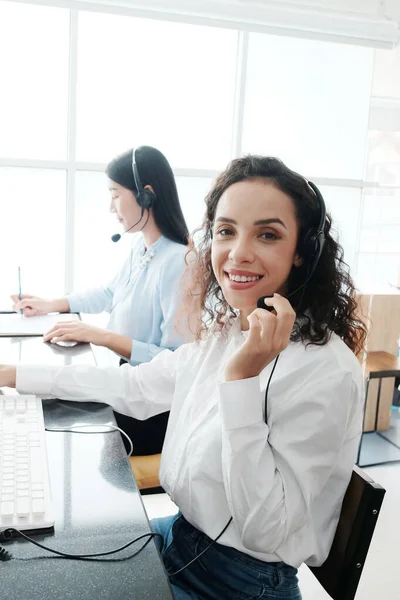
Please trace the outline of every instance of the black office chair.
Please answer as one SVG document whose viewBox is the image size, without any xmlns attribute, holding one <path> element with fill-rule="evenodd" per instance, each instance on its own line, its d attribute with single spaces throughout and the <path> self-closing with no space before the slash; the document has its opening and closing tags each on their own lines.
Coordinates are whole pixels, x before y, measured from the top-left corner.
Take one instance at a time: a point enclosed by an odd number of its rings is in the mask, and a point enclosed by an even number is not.
<svg viewBox="0 0 400 600">
<path fill-rule="evenodd" d="M 378 458 L 373 463 L 367 462 L 369 463 L 360 464 L 361 452 L 362 446 L 364 441 L 368 436 L 375 435 L 379 437 L 389 444 L 390 444 L 400 450 L 400 447 L 395 443 L 378 431 L 378 421 L 381 397 L 382 381 L 385 378 L 395 378 L 399 376 L 399 370 L 394 370 L 374 371 L 370 372 L 366 382 L 365 401 L 364 409 L 363 432 L 360 441 L 356 463 L 358 465 L 362 467 L 366 467 L 400 461 L 400 452 L 397 452 L 398 456 L 388 460 L 386 458 L 382 460 Z M 378 379 L 377 401 L 375 413 L 374 428 L 372 431 L 364 432 L 366 409 L 367 402 L 370 383 L 372 379 Z"/>
<path fill-rule="evenodd" d="M 343 501 L 341 512 L 334 540 L 327 560 L 319 567 L 310 567 L 312 572 L 333 600 L 353 600 L 355 596 L 382 503 L 386 490 L 372 480 L 359 467 L 354 467 L 353 473 Z"/>
</svg>

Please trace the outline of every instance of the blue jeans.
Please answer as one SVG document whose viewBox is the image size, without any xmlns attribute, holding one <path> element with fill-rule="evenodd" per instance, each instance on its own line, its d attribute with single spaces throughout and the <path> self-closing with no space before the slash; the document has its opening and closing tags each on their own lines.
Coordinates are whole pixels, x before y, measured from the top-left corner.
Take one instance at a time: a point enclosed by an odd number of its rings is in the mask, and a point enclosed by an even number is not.
<svg viewBox="0 0 400 600">
<path fill-rule="evenodd" d="M 301 594 L 298 586 L 297 569 L 282 562 L 269 563 L 258 560 L 235 549 L 217 543 L 212 546 L 190 566 L 177 575 L 170 575 L 170 580 L 176 600 L 301 600 Z M 212 540 L 187 522 L 180 513 L 176 515 L 152 520 L 151 525 L 153 532 L 161 534 L 164 541 L 162 550 L 160 538 L 155 538 L 160 549 L 167 572 L 171 574 L 183 567 L 201 553 Z"/>
</svg>

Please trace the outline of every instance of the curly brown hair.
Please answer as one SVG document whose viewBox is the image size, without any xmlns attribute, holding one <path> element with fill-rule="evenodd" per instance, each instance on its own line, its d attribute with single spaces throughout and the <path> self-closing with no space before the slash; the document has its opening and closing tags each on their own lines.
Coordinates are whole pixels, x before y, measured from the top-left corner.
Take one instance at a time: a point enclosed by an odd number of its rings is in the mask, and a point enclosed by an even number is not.
<svg viewBox="0 0 400 600">
<path fill-rule="evenodd" d="M 315 194 L 304 178 L 290 169 L 278 158 L 249 155 L 238 159 L 234 159 L 218 177 L 206 198 L 206 212 L 201 229 L 195 230 L 196 248 L 192 241 L 188 252 L 193 258 L 190 267 L 191 274 L 190 283 L 186 290 L 186 306 L 190 311 L 195 302 L 203 317 L 195 333 L 198 339 L 213 325 L 222 328 L 224 324 L 236 316 L 236 312 L 228 305 L 212 269 L 211 256 L 212 229 L 219 200 L 227 188 L 240 181 L 259 179 L 270 181 L 293 200 L 299 232 L 296 252 L 303 260 L 301 266 L 292 269 L 287 280 L 288 297 L 297 315 L 291 337 L 293 341 L 302 341 L 308 344 L 325 345 L 334 331 L 356 355 L 363 350 L 366 336 L 366 326 L 356 313 L 358 305 L 355 296 L 355 288 L 346 263 L 343 259 L 343 249 L 331 235 L 332 217 L 327 213 L 324 228 L 325 242 L 321 256 L 315 269 L 306 285 L 314 257 L 305 244 L 306 234 L 317 230 L 320 219 L 320 207 Z"/>
</svg>

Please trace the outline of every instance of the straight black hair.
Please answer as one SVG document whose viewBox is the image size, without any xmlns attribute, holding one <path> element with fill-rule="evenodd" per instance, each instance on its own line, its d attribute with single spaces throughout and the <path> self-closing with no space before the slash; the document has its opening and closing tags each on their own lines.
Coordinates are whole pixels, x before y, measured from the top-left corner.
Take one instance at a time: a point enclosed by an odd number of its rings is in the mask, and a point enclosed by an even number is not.
<svg viewBox="0 0 400 600">
<path fill-rule="evenodd" d="M 184 245 L 188 244 L 189 231 L 180 204 L 175 179 L 170 164 L 162 153 L 154 147 L 148 146 L 140 146 L 135 153 L 136 164 L 143 187 L 150 185 L 154 191 L 156 198 L 152 209 L 156 225 L 164 236 L 173 241 Z M 138 192 L 135 184 L 132 167 L 133 148 L 115 157 L 106 167 L 106 174 L 114 182 L 130 190 L 137 196 Z"/>
</svg>

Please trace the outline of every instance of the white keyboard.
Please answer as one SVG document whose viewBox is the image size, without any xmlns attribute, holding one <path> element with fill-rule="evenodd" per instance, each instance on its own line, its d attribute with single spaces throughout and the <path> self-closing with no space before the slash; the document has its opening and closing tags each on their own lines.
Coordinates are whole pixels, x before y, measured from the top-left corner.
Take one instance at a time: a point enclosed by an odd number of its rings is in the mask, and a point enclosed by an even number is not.
<svg viewBox="0 0 400 600">
<path fill-rule="evenodd" d="M 0 531 L 13 527 L 23 531 L 50 528 L 54 525 L 53 513 L 51 504 L 42 402 L 34 396 L 22 395 L 0 395 Z"/>
</svg>

